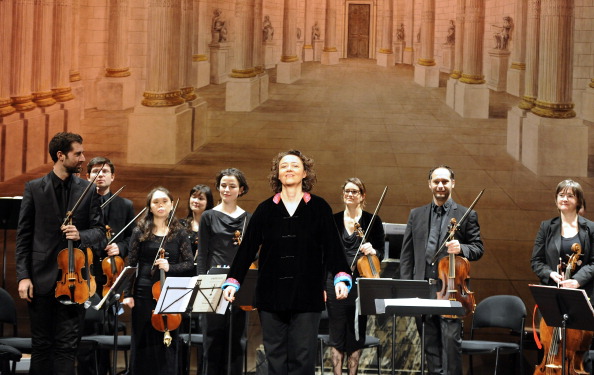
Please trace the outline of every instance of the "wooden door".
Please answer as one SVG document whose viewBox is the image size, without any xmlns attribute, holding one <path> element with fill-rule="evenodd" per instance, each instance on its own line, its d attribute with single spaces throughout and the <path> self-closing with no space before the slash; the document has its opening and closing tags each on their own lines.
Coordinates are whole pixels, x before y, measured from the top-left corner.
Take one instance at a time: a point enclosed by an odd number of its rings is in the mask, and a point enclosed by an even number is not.
<svg viewBox="0 0 594 375">
<path fill-rule="evenodd" d="M 369 58 L 369 42 L 370 20 L 370 4 L 349 4 L 348 15 L 348 32 L 347 55 L 348 58 Z"/>
</svg>

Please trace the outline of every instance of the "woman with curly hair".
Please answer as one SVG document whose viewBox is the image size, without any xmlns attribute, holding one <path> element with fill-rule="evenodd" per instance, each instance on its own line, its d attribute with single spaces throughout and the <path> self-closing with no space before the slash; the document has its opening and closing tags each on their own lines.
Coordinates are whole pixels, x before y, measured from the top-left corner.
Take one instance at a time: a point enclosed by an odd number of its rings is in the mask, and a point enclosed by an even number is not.
<svg viewBox="0 0 594 375">
<path fill-rule="evenodd" d="M 178 374 L 178 338 L 177 331 L 171 332 L 172 342 L 170 346 L 163 345 L 163 333 L 153 329 L 151 322 L 151 316 L 156 304 L 152 294 L 152 286 L 159 278 L 160 272 L 153 271 L 163 270 L 167 276 L 180 276 L 193 268 L 193 260 L 190 243 L 186 231 L 172 214 L 172 195 L 168 190 L 162 187 L 156 187 L 148 194 L 146 204 L 147 210 L 132 233 L 129 250 L 128 262 L 129 266 L 138 266 L 136 281 L 133 290 L 125 292 L 126 297 L 122 303 L 132 309 L 131 374 Z M 162 246 L 166 253 L 166 258 L 156 259 L 164 236 L 166 236 Z"/>
<path fill-rule="evenodd" d="M 316 181 L 312 160 L 296 149 L 280 153 L 274 158 L 269 179 L 274 195 L 260 204 L 253 215 L 223 287 L 226 300 L 232 301 L 243 280 L 252 261 L 259 251 L 259 267 L 254 306 L 259 310 L 269 375 L 285 374 L 313 374 L 315 369 L 317 332 L 321 314 L 324 309 L 324 293 L 326 274 L 329 270 L 334 276 L 336 299 L 346 299 L 351 283 L 351 275 L 333 217 L 331 208 L 325 200 L 310 193 Z"/>
</svg>

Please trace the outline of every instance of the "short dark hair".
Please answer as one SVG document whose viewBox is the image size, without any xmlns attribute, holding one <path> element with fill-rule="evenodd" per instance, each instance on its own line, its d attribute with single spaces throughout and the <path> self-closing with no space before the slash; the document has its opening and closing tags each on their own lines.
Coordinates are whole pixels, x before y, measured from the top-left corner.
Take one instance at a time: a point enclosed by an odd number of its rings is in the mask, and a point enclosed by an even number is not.
<svg viewBox="0 0 594 375">
<path fill-rule="evenodd" d="M 454 174 L 454 172 L 452 168 L 444 164 L 443 164 L 433 168 L 429 171 L 428 178 L 429 181 L 430 179 L 431 181 L 433 172 L 437 169 L 443 168 L 448 170 L 450 174 L 450 177 L 452 180 L 455 179 Z"/>
<path fill-rule="evenodd" d="M 61 152 L 65 154 L 72 150 L 72 143 L 83 143 L 83 139 L 80 135 L 73 133 L 63 132 L 59 132 L 53 136 L 49 143 L 48 147 L 50 156 L 55 164 L 58 160 L 57 152 Z"/>
<path fill-rule="evenodd" d="M 102 165 L 107 164 L 110 168 L 112 174 L 116 173 L 115 172 L 115 167 L 111 160 L 105 157 L 98 156 L 93 158 L 88 162 L 87 167 L 87 173 L 90 174 L 93 167 L 97 165 Z"/>
<path fill-rule="evenodd" d="M 571 179 L 567 179 L 560 182 L 557 186 L 555 194 L 555 199 L 557 199 L 558 194 L 564 191 L 571 191 L 575 196 L 577 200 L 576 208 L 576 212 L 579 212 L 582 207 L 585 207 L 585 203 L 583 189 L 579 183 Z"/>
<path fill-rule="evenodd" d="M 313 188 L 317 180 L 314 168 L 314 160 L 300 152 L 299 150 L 288 150 L 290 151 L 280 152 L 272 161 L 271 171 L 269 178 L 270 185 L 274 193 L 279 193 L 282 189 L 282 184 L 279 178 L 279 165 L 282 158 L 288 155 L 293 155 L 299 157 L 303 164 L 306 176 L 302 181 L 302 190 L 305 192 L 310 192 Z"/>
<path fill-rule="evenodd" d="M 243 186 L 243 191 L 238 195 L 241 196 L 245 195 L 249 191 L 249 187 L 246 179 L 243 173 L 239 169 L 235 168 L 228 168 L 220 171 L 216 178 L 216 182 L 215 186 L 218 192 L 220 185 L 221 179 L 225 176 L 231 176 L 235 177 L 238 181 L 240 189 Z"/>
<path fill-rule="evenodd" d="M 214 201 L 211 189 L 207 185 L 199 184 L 196 185 L 190 190 L 189 197 L 192 197 L 196 193 L 203 193 L 206 198 L 207 203 L 206 204 L 205 210 L 213 209 L 214 205 Z M 188 198 L 188 213 L 187 218 L 190 219 L 194 216 L 193 215 L 190 204 Z"/>
</svg>

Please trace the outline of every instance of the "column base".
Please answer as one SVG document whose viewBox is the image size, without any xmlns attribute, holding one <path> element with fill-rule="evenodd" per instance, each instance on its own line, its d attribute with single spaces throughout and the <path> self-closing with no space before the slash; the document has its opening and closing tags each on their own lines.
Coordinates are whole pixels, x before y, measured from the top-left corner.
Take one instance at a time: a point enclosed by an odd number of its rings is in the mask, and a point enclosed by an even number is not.
<svg viewBox="0 0 594 375">
<path fill-rule="evenodd" d="M 586 177 L 588 161 L 588 127 L 584 125 L 582 120 L 577 118 L 563 119 L 556 119 L 540 117 L 532 113 L 528 113 L 522 128 L 521 163 L 537 175 L 544 176 L 569 176 Z M 569 154 L 571 162 L 567 162 Z"/>
<path fill-rule="evenodd" d="M 195 151 L 205 143 L 207 138 L 207 104 L 206 100 L 199 96 L 197 98 L 187 103 L 193 112 L 192 132 L 191 145 L 192 151 Z"/>
<path fill-rule="evenodd" d="M 279 62 L 277 65 L 277 83 L 291 84 L 300 79 L 301 75 L 301 61 L 295 61 L 293 62 Z"/>
<path fill-rule="evenodd" d="M 250 112 L 260 104 L 260 91 L 259 78 L 255 75 L 254 77 L 244 78 L 236 78 L 230 77 L 227 82 L 226 87 L 226 92 L 225 111 Z"/>
<path fill-rule="evenodd" d="M 264 58 L 265 68 L 268 69 L 274 68 L 279 60 L 279 48 L 276 43 L 277 42 L 264 42 Z"/>
<path fill-rule="evenodd" d="M 229 52 L 230 45 L 227 41 L 223 43 L 211 44 L 209 45 L 210 49 L 211 64 L 210 65 L 210 82 L 214 84 L 221 84 L 227 82 L 230 71 Z"/>
<path fill-rule="evenodd" d="M 439 87 L 439 69 L 436 65 L 432 66 L 414 65 L 414 82 L 424 87 Z"/>
<path fill-rule="evenodd" d="M 4 153 L 5 157 L 1 158 L 0 163 L 0 181 L 5 181 L 23 174 L 24 170 L 23 165 L 26 157 L 23 145 L 25 138 L 25 115 L 29 112 L 17 112 L 0 118 L 0 137 L 4 146 Z"/>
<path fill-rule="evenodd" d="M 326 65 L 335 65 L 339 63 L 339 55 L 338 51 L 322 51 L 321 58 L 321 64 Z"/>
<path fill-rule="evenodd" d="M 324 41 L 322 40 L 315 40 L 313 44 L 314 50 L 314 61 L 321 61 L 321 58 L 324 45 Z"/>
<path fill-rule="evenodd" d="M 510 94 L 516 96 L 520 98 L 524 95 L 525 85 L 525 76 L 526 70 L 521 70 L 514 68 L 510 68 L 507 72 L 507 84 L 506 91 Z"/>
<path fill-rule="evenodd" d="M 103 77 L 97 84 L 97 110 L 121 110 L 133 108 L 135 103 L 135 80 L 130 76 L 121 78 Z"/>
<path fill-rule="evenodd" d="M 305 45 L 307 46 L 304 46 L 302 56 L 303 61 L 314 61 L 314 51 L 313 46 L 309 45 L 310 46 Z"/>
<path fill-rule="evenodd" d="M 199 61 L 193 63 L 197 66 L 196 72 L 197 76 L 196 83 L 197 81 L 196 88 L 199 88 L 207 86 L 210 84 L 210 79 L 211 65 L 209 61 Z"/>
<path fill-rule="evenodd" d="M 455 95 L 456 85 L 460 82 L 456 79 L 449 77 L 447 82 L 446 93 L 446 105 L 453 109 L 455 108 Z"/>
<path fill-rule="evenodd" d="M 260 104 L 261 104 L 268 100 L 269 96 L 269 76 L 268 74 L 265 70 L 264 72 L 258 75 L 259 80 L 260 94 Z"/>
<path fill-rule="evenodd" d="M 176 164 L 191 152 L 192 128 L 192 110 L 186 102 L 177 106 L 169 107 L 147 107 L 139 104 L 134 107 L 134 112 L 128 116 L 128 151 L 127 162 L 135 164 Z"/>
<path fill-rule="evenodd" d="M 394 53 L 388 53 L 378 52 L 376 56 L 377 60 L 376 59 L 378 67 L 379 66 L 386 67 L 390 67 L 395 65 L 396 58 Z"/>
<path fill-rule="evenodd" d="M 405 43 L 402 41 L 398 41 L 393 43 L 393 48 L 395 59 L 395 64 L 399 64 L 403 63 L 403 55 L 405 47 Z"/>
<path fill-rule="evenodd" d="M 440 69 L 440 71 L 450 74 L 453 70 L 455 58 L 455 49 L 454 51 L 455 45 L 453 44 L 442 44 L 442 59 Z"/>
<path fill-rule="evenodd" d="M 582 95 L 582 104 L 581 117 L 585 120 L 592 122 L 594 122 L 594 88 L 588 86 L 584 91 Z"/>
<path fill-rule="evenodd" d="M 415 56 L 414 49 L 410 47 L 405 47 L 403 53 L 403 63 L 405 64 L 412 65 L 414 61 Z"/>
<path fill-rule="evenodd" d="M 508 112 L 507 121 L 507 136 L 506 140 L 507 144 L 507 151 L 515 160 L 521 161 L 522 151 L 522 131 L 524 122 L 525 122 L 528 111 L 520 109 L 519 107 L 515 106 Z"/>
<path fill-rule="evenodd" d="M 510 53 L 508 50 L 492 49 L 488 51 L 490 62 L 490 71 L 488 75 L 487 82 L 487 87 L 494 91 L 499 92 L 506 91 L 508 64 Z"/>
<path fill-rule="evenodd" d="M 469 84 L 461 82 L 458 82 L 455 87 L 454 110 L 461 116 L 465 118 L 481 118 L 485 119 L 489 117 L 489 90 L 485 84 Z"/>
</svg>

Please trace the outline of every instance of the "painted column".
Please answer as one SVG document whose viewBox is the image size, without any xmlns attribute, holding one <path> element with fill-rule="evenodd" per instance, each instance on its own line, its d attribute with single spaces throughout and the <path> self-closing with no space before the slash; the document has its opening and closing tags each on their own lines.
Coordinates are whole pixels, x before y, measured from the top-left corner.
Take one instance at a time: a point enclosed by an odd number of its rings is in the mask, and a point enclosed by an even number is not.
<svg viewBox="0 0 594 375">
<path fill-rule="evenodd" d="M 303 61 L 314 61 L 314 55 L 312 35 L 312 30 L 314 23 L 314 0 L 305 0 L 305 23 L 304 38 L 303 57 L 302 55 Z"/>
<path fill-rule="evenodd" d="M 572 100 L 574 28 L 574 0 L 549 0 L 541 2 L 539 46 L 538 90 L 535 105 L 527 115 L 522 130 L 522 163 L 529 169 L 539 175 L 555 176 L 564 175 L 586 177 L 588 168 L 588 128 L 581 119 L 577 118 Z M 568 155 L 571 155 L 571 163 L 567 162 Z"/>
<path fill-rule="evenodd" d="M 33 10 L 34 5 L 32 0 L 16 0 L 11 3 L 13 3 L 12 47 L 11 49 L 12 57 L 10 73 L 10 95 L 15 109 L 20 112 L 32 110 L 37 106 L 32 102 L 33 96 L 31 93 L 31 82 L 32 50 L 31 46 L 33 43 Z"/>
<path fill-rule="evenodd" d="M 33 56 L 32 75 L 32 87 L 33 100 L 38 107 L 49 107 L 57 102 L 52 96 L 51 84 L 52 48 L 53 8 L 53 1 L 49 0 L 35 0 L 32 49 Z"/>
<path fill-rule="evenodd" d="M 405 31 L 405 35 L 404 39 L 406 44 L 403 55 L 403 63 L 406 64 L 413 65 L 415 57 L 414 45 L 416 32 L 414 30 L 414 1 L 405 1 L 405 13 L 407 17 L 404 22 Z"/>
<path fill-rule="evenodd" d="M 285 83 L 289 84 L 294 82 L 300 78 L 301 74 L 301 63 L 296 53 L 297 8 L 297 0 L 284 0 L 283 27 L 283 43 L 282 47 L 281 60 L 277 65 L 277 83 Z"/>
<path fill-rule="evenodd" d="M 527 28 L 527 13 L 528 3 L 525 1 L 517 1 L 516 3 L 513 32 L 513 46 L 511 52 L 511 64 L 507 76 L 507 92 L 513 95 L 520 97 L 524 94 L 524 89 L 526 66 L 526 43 L 528 36 L 526 32 Z"/>
<path fill-rule="evenodd" d="M 0 55 L 0 119 L 5 116 L 15 113 L 16 109 L 11 105 L 12 101 L 10 97 L 10 65 L 12 54 L 11 56 L 12 16 L 12 6 L 13 2 L 7 1 L 0 1 L 0 51 L 4 51 Z"/>
<path fill-rule="evenodd" d="M 59 102 L 65 102 L 74 99 L 70 83 L 70 74 L 72 51 L 72 0 L 56 0 L 54 10 L 54 18 L 52 62 L 52 89 L 54 99 Z"/>
<path fill-rule="evenodd" d="M 338 52 L 336 46 L 337 45 L 336 38 L 336 15 L 337 11 L 336 6 L 336 0 L 326 0 L 326 12 L 325 27 L 324 48 L 322 54 L 321 63 L 327 65 L 333 65 L 339 63 L 339 59 Z"/>
<path fill-rule="evenodd" d="M 455 111 L 463 117 L 472 118 L 488 118 L 489 114 L 489 90 L 485 84 L 483 69 L 483 55 L 485 12 L 485 0 L 466 0 L 465 6 L 464 45 L 462 68 L 462 73 L 458 83 L 455 87 L 455 92 L 454 107 Z"/>
<path fill-rule="evenodd" d="M 530 110 L 534 105 L 538 90 L 539 54 L 540 22 L 541 0 L 528 0 L 526 31 L 526 57 L 525 90 L 521 101 L 518 105 L 519 109 Z"/>
<path fill-rule="evenodd" d="M 181 96 L 186 101 L 191 101 L 197 98 L 193 82 L 194 78 L 192 72 L 192 40 L 193 32 L 192 28 L 193 22 L 193 0 L 181 0 L 180 45 L 179 65 L 180 85 Z"/>
<path fill-rule="evenodd" d="M 393 42 L 393 20 L 394 0 L 385 0 L 383 8 L 383 16 L 382 39 L 382 43 L 381 47 L 378 51 L 377 60 L 378 65 L 386 67 L 395 65 L 395 56 L 392 48 Z"/>
<path fill-rule="evenodd" d="M 80 0 L 72 0 L 72 16 L 71 20 L 72 38 L 71 56 L 70 77 L 70 82 L 76 82 L 81 80 L 79 69 L 79 62 L 80 50 L 79 46 L 80 40 Z"/>
<path fill-rule="evenodd" d="M 194 5 L 194 24 L 192 27 L 192 32 L 194 36 L 193 41 L 193 52 L 192 59 L 195 69 L 195 73 L 197 77 L 196 82 L 196 87 L 199 88 L 206 86 L 210 84 L 210 62 L 208 56 L 208 51 L 207 47 L 211 30 L 207 30 L 206 25 L 209 25 L 206 19 L 207 13 L 207 0 L 198 0 Z"/>
<path fill-rule="evenodd" d="M 253 64 L 259 80 L 259 102 L 260 104 L 268 100 L 269 94 L 269 77 L 265 67 L 266 63 L 265 58 L 263 42 L 263 20 L 264 16 L 263 11 L 263 0 L 255 0 L 254 9 L 253 50 Z"/>
<path fill-rule="evenodd" d="M 462 66 L 463 62 L 464 40 L 465 9 L 465 0 L 457 0 L 456 6 L 455 37 L 455 53 L 454 68 L 450 78 L 457 79 L 461 78 Z"/>
<path fill-rule="evenodd" d="M 148 51 L 146 88 L 143 96 L 142 105 L 152 107 L 174 106 L 181 104 L 185 101 L 181 96 L 178 63 L 180 47 L 180 30 L 179 26 L 181 19 L 180 14 L 181 0 L 166 1 L 162 0 L 150 0 L 148 12 Z"/>
<path fill-rule="evenodd" d="M 421 21 L 421 49 L 415 70 L 414 79 L 416 83 L 424 87 L 439 87 L 439 69 L 436 65 L 434 58 L 434 49 L 435 17 L 435 0 L 423 0 L 422 4 Z"/>
</svg>

